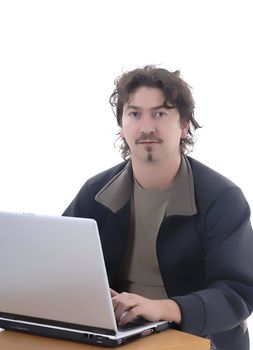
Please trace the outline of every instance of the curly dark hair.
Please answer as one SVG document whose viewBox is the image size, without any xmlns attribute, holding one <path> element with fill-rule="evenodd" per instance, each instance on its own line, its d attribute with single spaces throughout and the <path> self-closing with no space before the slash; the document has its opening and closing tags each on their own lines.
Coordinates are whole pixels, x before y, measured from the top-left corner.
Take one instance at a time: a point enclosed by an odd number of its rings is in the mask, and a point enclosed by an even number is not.
<svg viewBox="0 0 253 350">
<path fill-rule="evenodd" d="M 185 139 L 181 139 L 180 146 L 181 153 L 189 153 L 193 148 L 195 142 L 194 131 L 200 127 L 200 126 L 194 117 L 194 111 L 195 103 L 191 91 L 191 87 L 181 78 L 179 70 L 171 72 L 163 68 L 158 68 L 152 65 L 147 65 L 142 68 L 138 68 L 124 73 L 115 80 L 115 88 L 109 99 L 111 105 L 119 127 L 122 127 L 123 106 L 129 101 L 129 95 L 142 86 L 158 88 L 162 91 L 165 97 L 165 102 L 177 108 L 180 115 L 181 126 L 185 121 L 189 123 L 188 135 Z M 122 139 L 122 143 L 120 146 L 121 154 L 123 159 L 127 159 L 132 154 L 125 139 Z"/>
</svg>

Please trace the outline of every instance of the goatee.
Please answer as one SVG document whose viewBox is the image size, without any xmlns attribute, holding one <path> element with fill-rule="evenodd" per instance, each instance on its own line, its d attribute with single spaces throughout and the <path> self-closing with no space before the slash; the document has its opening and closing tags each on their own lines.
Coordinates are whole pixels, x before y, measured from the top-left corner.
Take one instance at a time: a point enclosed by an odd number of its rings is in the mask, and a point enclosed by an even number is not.
<svg viewBox="0 0 253 350">
<path fill-rule="evenodd" d="M 148 162 L 152 162 L 153 160 L 152 147 L 149 146 L 146 148 L 148 153 L 147 156 L 147 160 Z"/>
</svg>

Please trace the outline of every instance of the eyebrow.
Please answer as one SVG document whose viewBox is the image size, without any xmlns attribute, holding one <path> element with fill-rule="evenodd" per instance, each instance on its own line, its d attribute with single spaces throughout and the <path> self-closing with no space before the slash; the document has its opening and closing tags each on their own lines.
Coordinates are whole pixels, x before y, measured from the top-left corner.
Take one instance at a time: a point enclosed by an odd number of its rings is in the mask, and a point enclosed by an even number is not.
<svg viewBox="0 0 253 350">
<path fill-rule="evenodd" d="M 164 104 L 162 105 L 156 106 L 151 108 L 152 111 L 164 108 L 165 109 L 172 109 L 176 107 L 172 105 L 171 106 Z M 132 109 L 139 110 L 143 108 L 133 105 L 127 105 L 126 108 L 127 110 Z"/>
</svg>

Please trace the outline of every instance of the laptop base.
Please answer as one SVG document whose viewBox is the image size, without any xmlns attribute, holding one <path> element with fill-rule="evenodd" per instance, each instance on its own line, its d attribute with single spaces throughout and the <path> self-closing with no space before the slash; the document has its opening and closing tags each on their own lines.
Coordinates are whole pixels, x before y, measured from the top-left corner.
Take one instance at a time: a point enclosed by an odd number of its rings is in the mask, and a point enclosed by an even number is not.
<svg viewBox="0 0 253 350">
<path fill-rule="evenodd" d="M 158 333 L 170 327 L 169 323 L 163 324 L 159 327 L 155 327 L 139 333 L 121 338 L 118 338 L 110 336 L 88 333 L 82 331 L 70 329 L 66 329 L 58 327 L 51 327 L 45 326 L 38 324 L 24 324 L 20 322 L 13 320 L 4 320 L 2 317 L 0 320 L 0 327 L 8 331 L 12 331 L 25 333 L 35 335 L 43 336 L 65 340 L 78 342 L 104 346 L 107 347 L 115 347 L 137 339 L 141 337 L 149 335 L 154 333 Z"/>
</svg>

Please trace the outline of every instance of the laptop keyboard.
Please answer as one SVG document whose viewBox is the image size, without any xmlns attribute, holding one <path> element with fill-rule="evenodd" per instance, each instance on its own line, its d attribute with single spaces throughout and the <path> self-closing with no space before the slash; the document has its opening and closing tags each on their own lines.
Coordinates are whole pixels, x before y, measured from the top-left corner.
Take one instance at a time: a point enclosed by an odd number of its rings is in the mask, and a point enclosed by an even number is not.
<svg viewBox="0 0 253 350">
<path fill-rule="evenodd" d="M 136 318 L 126 324 L 122 326 L 118 326 L 118 330 L 121 331 L 131 330 L 142 326 L 147 325 L 148 321 L 141 317 L 136 317 Z"/>
</svg>

